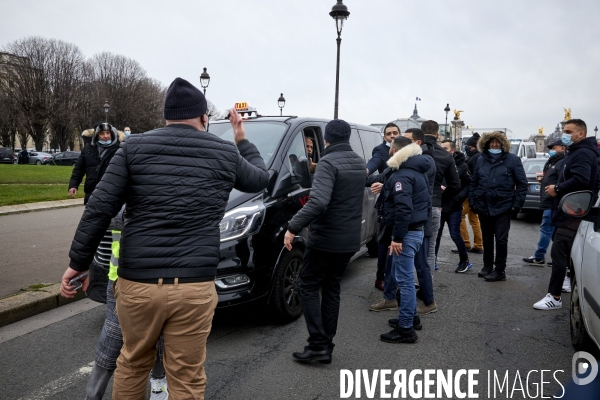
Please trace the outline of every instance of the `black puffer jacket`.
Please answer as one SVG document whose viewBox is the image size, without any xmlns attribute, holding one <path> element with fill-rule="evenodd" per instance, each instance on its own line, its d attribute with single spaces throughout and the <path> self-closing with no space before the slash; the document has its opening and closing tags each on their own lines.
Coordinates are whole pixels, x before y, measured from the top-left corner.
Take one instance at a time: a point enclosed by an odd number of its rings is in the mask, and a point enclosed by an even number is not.
<svg viewBox="0 0 600 400">
<path fill-rule="evenodd" d="M 437 143 L 436 138 L 430 135 L 425 135 L 425 141 L 427 145 L 433 147 L 434 151 L 433 156 L 436 166 L 436 176 L 433 190 L 432 207 L 442 207 L 442 194 L 441 187 L 442 185 L 446 186 L 446 190 L 450 194 L 454 195 L 460 191 L 460 181 L 453 157 L 442 147 Z"/>
<path fill-rule="evenodd" d="M 118 276 L 129 280 L 144 282 L 159 278 L 179 278 L 183 282 L 214 280 L 217 271 L 220 237 L 219 228 L 231 190 L 235 188 L 247 192 L 259 192 L 268 186 L 268 175 L 264 162 L 255 146 L 246 140 L 235 145 L 218 137 L 183 124 L 174 124 L 149 132 L 130 136 L 117 152 L 91 198 L 79 224 L 69 253 L 71 268 L 80 271 L 87 270 L 95 251 L 111 220 L 126 202 L 127 216 L 122 234 Z"/>
<path fill-rule="evenodd" d="M 541 186 L 540 193 L 540 209 L 545 210 L 551 210 L 552 208 L 554 199 L 545 193 L 545 188 L 550 185 L 555 185 L 558 181 L 560 171 L 562 171 L 565 155 L 564 153 L 559 153 L 549 158 L 543 168 L 544 175 L 540 185 Z"/>
<path fill-rule="evenodd" d="M 360 249 L 362 210 L 366 176 L 366 165 L 363 159 L 353 151 L 349 143 L 336 143 L 328 146 L 316 169 L 309 200 L 306 204 L 289 222 L 288 229 L 291 233 L 298 234 L 302 229 L 310 224 L 308 243 L 309 247 L 326 252 L 335 253 L 346 253 L 355 252 Z"/>
<path fill-rule="evenodd" d="M 503 132 L 485 133 L 477 144 L 481 153 L 474 170 L 469 190 L 469 201 L 471 209 L 476 213 L 481 213 L 491 216 L 495 216 L 509 211 L 514 208 L 519 210 L 523 206 L 528 188 L 528 182 L 520 158 L 514 154 L 510 153 L 510 143 Z M 491 139 L 498 139 L 502 144 L 502 153 L 494 158 L 488 151 Z"/>
<path fill-rule="evenodd" d="M 573 230 L 577 230 L 581 220 L 580 218 L 571 217 L 559 210 L 558 206 L 562 197 L 566 194 L 578 191 L 590 190 L 597 196 L 600 184 L 598 163 L 599 151 L 594 137 L 588 137 L 580 141 L 569 146 L 567 154 L 564 160 L 562 171 L 559 172 L 559 178 L 555 190 L 557 194 L 554 198 L 551 225 L 560 228 L 565 228 Z"/>
<path fill-rule="evenodd" d="M 467 199 L 471 180 L 471 175 L 467 164 L 465 160 L 465 156 L 462 152 L 456 151 L 453 155 L 458 172 L 461 184 L 461 188 L 459 192 L 452 196 L 444 191 L 442 203 L 442 211 L 450 213 L 462 210 L 462 204 Z"/>
<path fill-rule="evenodd" d="M 89 198 L 106 170 L 108 164 L 118 149 L 118 143 L 125 141 L 125 133 L 116 130 L 113 126 L 113 144 L 108 148 L 103 156 L 103 165 L 99 168 L 101 162 L 99 152 L 99 147 L 94 129 L 88 129 L 81 134 L 84 141 L 84 147 L 73 169 L 69 184 L 69 189 L 73 188 L 78 189 L 85 175 L 84 194 L 85 192 L 84 203 L 87 204 Z"/>
</svg>

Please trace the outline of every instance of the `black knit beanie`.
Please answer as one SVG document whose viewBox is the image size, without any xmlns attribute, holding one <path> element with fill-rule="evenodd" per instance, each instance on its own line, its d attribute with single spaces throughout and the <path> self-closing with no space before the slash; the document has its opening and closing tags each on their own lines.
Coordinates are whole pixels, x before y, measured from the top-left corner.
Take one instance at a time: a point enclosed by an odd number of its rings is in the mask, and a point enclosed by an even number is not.
<svg viewBox="0 0 600 400">
<path fill-rule="evenodd" d="M 480 137 L 479 133 L 475 132 L 472 137 L 467 140 L 466 145 L 472 147 L 477 147 L 477 144 Z"/>
<path fill-rule="evenodd" d="M 348 143 L 350 139 L 351 132 L 351 128 L 349 124 L 345 121 L 340 119 L 336 119 L 331 121 L 326 125 L 325 129 L 325 133 L 324 137 L 326 141 L 332 144 L 340 142 L 344 142 Z"/>
<path fill-rule="evenodd" d="M 180 120 L 197 118 L 205 114 L 207 109 L 207 102 L 205 97 L 201 91 L 187 81 L 181 78 L 176 78 L 169 87 L 166 94 L 164 109 L 164 118 L 167 120 Z"/>
</svg>

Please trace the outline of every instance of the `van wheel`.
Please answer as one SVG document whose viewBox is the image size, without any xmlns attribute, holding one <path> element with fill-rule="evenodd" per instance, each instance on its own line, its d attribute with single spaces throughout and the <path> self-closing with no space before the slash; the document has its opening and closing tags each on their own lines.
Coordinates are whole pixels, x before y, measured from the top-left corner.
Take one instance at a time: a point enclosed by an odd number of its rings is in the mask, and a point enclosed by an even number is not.
<svg viewBox="0 0 600 400">
<path fill-rule="evenodd" d="M 283 254 L 277 266 L 275 273 L 275 279 L 273 291 L 271 295 L 271 304 L 275 311 L 277 318 L 283 322 L 290 322 L 298 318 L 302 313 L 299 290 L 299 280 L 303 257 L 303 252 L 297 248 L 293 248 L 292 250 Z"/>
<path fill-rule="evenodd" d="M 586 351 L 590 352 L 595 347 L 586 329 L 581 311 L 581 308 L 579 294 L 579 286 L 573 274 L 571 281 L 572 291 L 570 305 L 570 323 L 571 341 L 575 350 L 580 351 Z"/>
<path fill-rule="evenodd" d="M 379 244 L 376 236 L 374 236 L 371 241 L 370 240 L 367 244 L 368 255 L 373 258 L 378 257 L 378 254 Z"/>
</svg>

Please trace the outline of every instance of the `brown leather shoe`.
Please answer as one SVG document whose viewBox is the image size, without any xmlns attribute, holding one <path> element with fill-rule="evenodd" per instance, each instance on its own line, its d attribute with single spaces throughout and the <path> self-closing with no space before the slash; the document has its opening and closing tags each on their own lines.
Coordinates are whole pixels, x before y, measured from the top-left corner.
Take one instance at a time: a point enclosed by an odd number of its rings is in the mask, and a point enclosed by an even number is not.
<svg viewBox="0 0 600 400">
<path fill-rule="evenodd" d="M 384 284 L 383 280 L 376 280 L 375 283 L 374 287 L 381 291 L 384 291 Z"/>
<path fill-rule="evenodd" d="M 437 306 L 435 302 L 432 303 L 428 305 L 419 302 L 417 305 L 417 313 L 420 315 L 424 315 L 437 312 Z"/>
<path fill-rule="evenodd" d="M 372 311 L 384 311 L 388 310 L 393 311 L 398 310 L 398 302 L 395 300 L 391 300 L 383 299 L 378 302 L 371 305 L 370 306 L 369 310 Z"/>
</svg>

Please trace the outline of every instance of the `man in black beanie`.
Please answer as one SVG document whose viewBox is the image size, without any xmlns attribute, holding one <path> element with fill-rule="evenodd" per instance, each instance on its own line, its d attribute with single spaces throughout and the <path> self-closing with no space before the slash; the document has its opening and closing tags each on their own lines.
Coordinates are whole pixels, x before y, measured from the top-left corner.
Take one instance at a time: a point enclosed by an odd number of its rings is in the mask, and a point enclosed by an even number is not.
<svg viewBox="0 0 600 400">
<path fill-rule="evenodd" d="M 334 345 L 332 341 L 336 333 L 340 301 L 340 280 L 352 256 L 360 247 L 360 238 L 363 200 L 366 177 L 365 173 L 366 167 L 365 161 L 353 151 L 349 143 L 351 128 L 349 124 L 342 120 L 333 120 L 327 124 L 324 135 L 326 148 L 315 173 L 309 200 L 303 208 L 290 220 L 284 240 L 285 247 L 291 251 L 295 236 L 310 225 L 300 279 L 300 295 L 303 312 L 309 333 L 308 344 L 303 352 L 297 352 L 293 354 L 294 359 L 301 362 L 317 361 L 330 364 Z M 321 301 L 318 293 L 321 287 Z"/>
<path fill-rule="evenodd" d="M 256 147 L 246 140 L 244 127 L 240 115 L 230 110 L 230 121 L 233 128 L 235 145 L 205 131 L 207 102 L 202 92 L 185 80 L 176 78 L 166 93 L 164 112 L 167 126 L 129 137 L 115 154 L 86 208 L 75 234 L 70 253 L 70 266 L 62 277 L 61 295 L 72 298 L 76 292 L 68 282 L 88 269 L 96 249 L 111 221 L 125 203 L 128 207 L 120 244 L 120 256 L 114 290 L 117 311 L 123 335 L 123 344 L 114 377 L 113 399 L 145 398 L 147 379 L 155 359 L 157 340 L 161 334 L 164 339 L 164 363 L 170 395 L 178 399 L 203 399 L 206 382 L 204 367 L 206 344 L 218 298 L 214 282 L 219 261 L 220 225 L 230 193 L 234 188 L 246 192 L 258 192 L 266 188 L 268 181 L 267 168 Z M 82 279 L 84 291 L 89 283 L 87 277 Z"/>
</svg>

